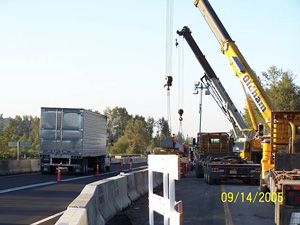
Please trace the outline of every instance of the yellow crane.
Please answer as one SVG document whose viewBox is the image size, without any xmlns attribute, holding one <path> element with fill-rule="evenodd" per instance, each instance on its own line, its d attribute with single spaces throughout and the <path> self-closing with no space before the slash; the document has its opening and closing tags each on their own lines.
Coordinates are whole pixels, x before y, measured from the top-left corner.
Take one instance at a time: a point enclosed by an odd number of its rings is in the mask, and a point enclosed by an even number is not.
<svg viewBox="0 0 300 225">
<path fill-rule="evenodd" d="M 235 74 L 240 80 L 242 84 L 250 95 L 270 129 L 269 137 L 261 143 L 263 148 L 263 157 L 261 163 L 261 172 L 260 187 L 261 191 L 267 191 L 268 187 L 272 193 L 282 193 L 284 201 L 275 203 L 275 221 L 277 225 L 286 224 L 290 219 L 294 213 L 300 215 L 300 192 L 288 192 L 288 190 L 298 190 L 300 186 L 300 179 L 298 173 L 300 173 L 300 111 L 275 111 L 271 102 L 256 76 L 221 22 L 208 0 L 195 0 L 194 5 L 198 8 L 220 44 L 222 53 L 225 54 Z M 289 174 L 296 174 L 292 176 Z"/>
</svg>

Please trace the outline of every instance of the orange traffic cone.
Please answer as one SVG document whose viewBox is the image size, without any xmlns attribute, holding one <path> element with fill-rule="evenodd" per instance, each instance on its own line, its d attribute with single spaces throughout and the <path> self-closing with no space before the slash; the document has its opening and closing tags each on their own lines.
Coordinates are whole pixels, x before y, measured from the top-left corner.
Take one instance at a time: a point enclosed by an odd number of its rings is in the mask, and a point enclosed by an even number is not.
<svg viewBox="0 0 300 225">
<path fill-rule="evenodd" d="M 120 172 L 124 171 L 123 170 L 123 160 L 121 158 L 120 168 Z"/>
<path fill-rule="evenodd" d="M 61 178 L 61 168 L 62 167 L 58 166 L 58 173 L 57 182 L 60 182 Z"/>
<path fill-rule="evenodd" d="M 186 172 L 190 171 L 189 170 L 189 163 L 186 163 Z"/>
<path fill-rule="evenodd" d="M 130 167 L 129 168 L 131 172 L 132 169 L 132 162 L 130 162 Z"/>
</svg>

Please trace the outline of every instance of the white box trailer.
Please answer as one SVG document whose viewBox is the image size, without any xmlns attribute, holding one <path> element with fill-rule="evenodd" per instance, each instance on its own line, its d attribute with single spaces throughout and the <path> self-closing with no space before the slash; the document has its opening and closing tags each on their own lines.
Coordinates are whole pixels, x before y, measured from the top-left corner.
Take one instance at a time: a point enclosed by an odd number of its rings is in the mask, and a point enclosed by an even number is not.
<svg viewBox="0 0 300 225">
<path fill-rule="evenodd" d="M 55 173 L 57 166 L 67 167 L 69 171 L 86 174 L 89 168 L 97 169 L 96 168 L 98 162 L 100 170 L 104 170 L 105 162 L 105 158 L 108 153 L 108 142 L 107 117 L 98 113 L 92 112 L 88 110 L 76 108 L 48 108 L 42 107 L 41 110 L 40 135 L 40 147 L 41 169 L 42 173 Z"/>
</svg>

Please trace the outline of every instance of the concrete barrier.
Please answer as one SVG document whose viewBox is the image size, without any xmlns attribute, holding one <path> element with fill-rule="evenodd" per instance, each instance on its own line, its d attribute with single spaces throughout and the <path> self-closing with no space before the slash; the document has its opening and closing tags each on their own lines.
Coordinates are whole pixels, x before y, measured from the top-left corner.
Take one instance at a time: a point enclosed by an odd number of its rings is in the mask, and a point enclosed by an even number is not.
<svg viewBox="0 0 300 225">
<path fill-rule="evenodd" d="M 123 210 L 125 208 L 132 202 L 138 199 L 142 195 L 148 192 L 148 169 L 138 171 L 126 174 L 122 174 L 118 176 L 102 180 L 86 185 L 80 194 L 68 207 L 66 211 L 55 225 L 85 225 L 87 224 L 92 225 L 94 224 L 103 225 L 119 211 Z M 153 178 L 157 186 L 162 183 L 162 173 L 156 173 Z"/>
<path fill-rule="evenodd" d="M 38 159 L 30 159 L 31 165 L 31 171 L 34 172 L 39 172 L 41 168 L 40 167 L 40 160 Z"/>
<path fill-rule="evenodd" d="M 31 168 L 31 163 L 30 159 L 26 159 L 24 160 L 18 160 L 19 166 L 21 173 L 27 173 L 32 171 Z"/>
<path fill-rule="evenodd" d="M 68 207 L 68 209 L 71 208 L 85 208 L 87 212 L 87 216 L 88 224 L 98 224 L 102 225 L 106 224 L 104 219 L 97 209 L 97 190 L 96 192 L 97 187 L 90 184 L 85 186 L 85 187 L 80 194 Z"/>
<path fill-rule="evenodd" d="M 97 191 L 96 196 L 97 196 L 96 201 L 96 206 L 97 210 L 102 216 L 105 221 L 106 221 L 113 217 L 117 212 L 117 203 L 116 203 L 113 190 L 114 190 L 114 184 L 113 180 L 105 179 L 100 181 L 89 184 L 97 187 Z"/>
<path fill-rule="evenodd" d="M 112 158 L 111 161 L 112 164 L 116 164 L 121 162 L 121 160 L 123 160 L 123 164 L 129 164 L 131 160 L 133 164 L 134 163 L 138 163 L 147 162 L 147 158 L 145 157 L 125 157 L 121 158 Z"/>
<path fill-rule="evenodd" d="M 35 172 L 40 171 L 40 163 L 39 159 L 23 159 L 19 160 L 0 160 L 0 174 L 2 175 L 15 174 L 22 173 Z"/>
<path fill-rule="evenodd" d="M 6 160 L 0 160 L 0 175 L 4 175 L 8 174 L 8 161 Z"/>
<path fill-rule="evenodd" d="M 130 173 L 126 174 L 125 175 L 124 173 L 120 175 L 126 177 L 127 183 L 127 187 L 128 193 L 127 191 L 128 196 L 131 201 L 132 202 L 136 201 L 139 197 L 140 196 L 137 191 L 136 188 L 136 183 L 134 173 Z"/>
<path fill-rule="evenodd" d="M 64 213 L 59 219 L 56 223 L 55 225 L 89 225 L 87 218 L 87 210 L 84 208 L 68 208 Z"/>
<path fill-rule="evenodd" d="M 8 173 L 6 174 L 17 174 L 21 172 L 20 166 L 18 161 L 20 160 L 8 160 Z"/>
<path fill-rule="evenodd" d="M 114 188 L 113 191 L 116 204 L 118 212 L 119 211 L 120 211 L 127 207 L 131 202 L 128 196 L 127 178 L 121 175 L 110 178 L 107 179 L 112 180 L 113 180 L 114 184 Z"/>
<path fill-rule="evenodd" d="M 154 183 L 153 181 L 154 187 L 154 188 L 158 186 L 163 183 L 163 174 L 162 173 L 154 172 L 153 175 L 154 175 L 153 179 Z"/>
<path fill-rule="evenodd" d="M 136 189 L 139 194 L 140 195 L 144 195 L 148 190 L 148 171 L 146 168 L 145 170 L 141 170 L 137 172 L 134 172 L 134 174 L 136 185 Z"/>
</svg>

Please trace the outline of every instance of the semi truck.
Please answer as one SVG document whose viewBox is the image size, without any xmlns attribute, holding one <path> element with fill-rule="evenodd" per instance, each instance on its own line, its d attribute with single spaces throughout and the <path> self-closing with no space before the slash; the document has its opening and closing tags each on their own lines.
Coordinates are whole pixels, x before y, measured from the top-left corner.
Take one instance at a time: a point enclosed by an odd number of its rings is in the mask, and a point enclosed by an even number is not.
<svg viewBox="0 0 300 225">
<path fill-rule="evenodd" d="M 40 149 L 41 171 L 43 173 L 55 173 L 57 167 L 67 168 L 69 171 L 73 171 L 74 173 L 87 174 L 89 169 L 93 169 L 96 170 L 97 166 L 103 171 L 105 167 L 109 171 L 109 162 L 106 158 L 108 155 L 108 140 L 107 117 L 98 113 L 79 108 L 52 108 L 42 107 L 41 110 L 40 135 Z"/>
<path fill-rule="evenodd" d="M 277 225 L 297 223 L 299 222 L 300 214 L 300 180 L 298 175 L 298 171 L 300 166 L 300 111 L 276 111 L 266 93 L 262 87 L 259 80 L 239 50 L 237 46 L 230 36 L 210 4 L 208 0 L 195 0 L 194 5 L 199 9 L 221 46 L 221 51 L 227 58 L 235 74 L 240 80 L 242 84 L 255 103 L 266 123 L 270 128 L 270 133 L 265 136 L 261 143 L 262 147 L 261 174 L 260 181 L 260 190 L 263 192 L 271 191 L 270 195 L 275 195 L 280 192 L 282 196 L 282 201 L 275 201 L 275 222 Z"/>
<path fill-rule="evenodd" d="M 221 180 L 236 179 L 242 180 L 245 183 L 258 184 L 260 176 L 260 164 L 255 164 L 251 161 L 246 161 L 248 160 L 242 158 L 237 154 L 233 153 L 233 148 L 234 142 L 232 138 L 230 138 L 229 134 L 224 132 L 218 133 L 202 133 L 200 137 L 200 147 L 197 151 L 196 158 L 196 177 L 204 177 L 205 182 L 210 185 L 215 184 L 220 184 Z"/>
</svg>

